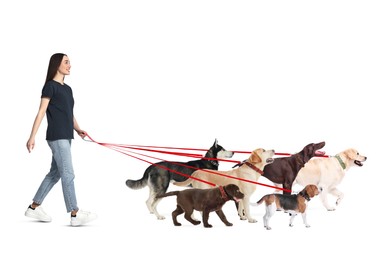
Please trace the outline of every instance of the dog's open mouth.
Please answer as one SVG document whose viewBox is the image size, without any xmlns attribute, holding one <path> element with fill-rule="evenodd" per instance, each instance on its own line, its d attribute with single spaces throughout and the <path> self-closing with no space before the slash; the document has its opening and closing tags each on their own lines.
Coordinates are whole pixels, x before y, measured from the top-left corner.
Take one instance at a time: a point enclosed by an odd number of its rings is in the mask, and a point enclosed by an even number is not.
<svg viewBox="0 0 390 260">
<path fill-rule="evenodd" d="M 360 167 L 364 165 L 363 164 L 361 161 L 355 160 L 354 163 L 358 166 Z"/>
<path fill-rule="evenodd" d="M 267 158 L 266 161 L 266 163 L 271 163 L 275 160 L 272 158 Z"/>
<path fill-rule="evenodd" d="M 318 156 L 322 156 L 326 154 L 324 153 L 326 152 L 317 150 L 316 152 L 315 150 L 315 155 Z"/>
<path fill-rule="evenodd" d="M 241 198 L 233 197 L 236 202 L 242 201 L 241 200 Z"/>
</svg>

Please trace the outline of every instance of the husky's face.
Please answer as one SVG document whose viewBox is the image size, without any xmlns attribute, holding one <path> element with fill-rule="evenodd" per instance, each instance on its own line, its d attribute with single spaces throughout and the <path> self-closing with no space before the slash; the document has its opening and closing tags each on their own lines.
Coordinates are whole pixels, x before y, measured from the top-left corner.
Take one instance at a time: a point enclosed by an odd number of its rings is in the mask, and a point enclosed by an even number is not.
<svg viewBox="0 0 390 260">
<path fill-rule="evenodd" d="M 217 143 L 217 140 L 216 140 L 213 146 L 214 152 L 215 155 L 216 153 L 216 158 L 232 158 L 232 157 L 234 154 L 234 152 L 230 151 L 228 151 L 223 147 Z"/>
</svg>

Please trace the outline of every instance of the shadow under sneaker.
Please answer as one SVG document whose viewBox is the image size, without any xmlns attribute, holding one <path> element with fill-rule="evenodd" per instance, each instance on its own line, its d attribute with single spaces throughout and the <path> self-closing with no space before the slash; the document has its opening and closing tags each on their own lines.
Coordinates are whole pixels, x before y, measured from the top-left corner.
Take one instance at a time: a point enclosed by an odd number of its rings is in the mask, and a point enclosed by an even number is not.
<svg viewBox="0 0 390 260">
<path fill-rule="evenodd" d="M 26 211 L 25 214 L 25 216 L 36 219 L 37 220 L 44 222 L 51 222 L 52 218 L 48 215 L 46 213 L 41 206 L 39 206 L 34 209 L 30 205 Z"/>
<path fill-rule="evenodd" d="M 76 217 L 71 217 L 71 226 L 79 226 L 85 224 L 94 220 L 97 218 L 97 215 L 94 213 L 86 211 L 80 210 L 79 210 L 76 215 Z"/>
</svg>

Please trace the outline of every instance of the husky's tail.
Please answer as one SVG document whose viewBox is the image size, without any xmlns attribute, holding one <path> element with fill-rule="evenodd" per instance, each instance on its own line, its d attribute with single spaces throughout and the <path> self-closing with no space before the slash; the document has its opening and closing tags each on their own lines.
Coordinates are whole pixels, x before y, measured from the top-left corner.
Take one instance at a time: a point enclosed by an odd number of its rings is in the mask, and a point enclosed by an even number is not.
<svg viewBox="0 0 390 260">
<path fill-rule="evenodd" d="M 179 191 L 173 191 L 169 192 L 162 194 L 156 196 L 156 198 L 162 198 L 170 196 L 174 196 L 179 194 Z"/>
<path fill-rule="evenodd" d="M 145 172 L 142 178 L 138 180 L 134 180 L 128 179 L 126 181 L 126 186 L 132 189 L 139 189 L 143 188 L 147 185 L 149 176 L 149 171 L 145 171 Z"/>
</svg>

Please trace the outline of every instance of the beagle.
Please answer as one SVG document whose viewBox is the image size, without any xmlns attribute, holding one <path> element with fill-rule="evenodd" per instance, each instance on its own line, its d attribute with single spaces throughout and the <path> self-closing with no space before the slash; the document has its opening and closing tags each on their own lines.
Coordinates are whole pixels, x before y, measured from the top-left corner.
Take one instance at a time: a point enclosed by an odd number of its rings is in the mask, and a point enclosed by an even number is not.
<svg viewBox="0 0 390 260">
<path fill-rule="evenodd" d="M 264 223 L 264 227 L 268 230 L 270 230 L 269 221 L 275 211 L 283 209 L 285 212 L 290 213 L 290 221 L 289 226 L 293 226 L 292 224 L 294 219 L 297 214 L 301 213 L 304 223 L 306 227 L 310 227 L 307 222 L 306 217 L 306 213 L 307 203 L 310 199 L 319 194 L 319 190 L 316 185 L 310 184 L 297 194 L 292 195 L 284 194 L 269 194 L 264 196 L 258 201 L 253 205 L 259 205 L 264 202 L 266 207 L 266 212 L 263 218 Z"/>
</svg>

